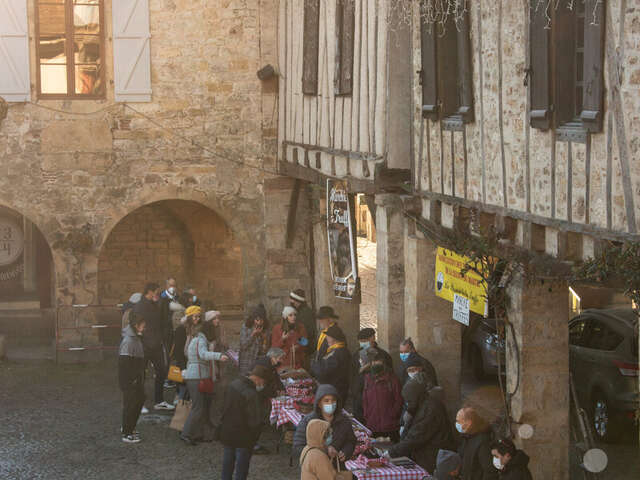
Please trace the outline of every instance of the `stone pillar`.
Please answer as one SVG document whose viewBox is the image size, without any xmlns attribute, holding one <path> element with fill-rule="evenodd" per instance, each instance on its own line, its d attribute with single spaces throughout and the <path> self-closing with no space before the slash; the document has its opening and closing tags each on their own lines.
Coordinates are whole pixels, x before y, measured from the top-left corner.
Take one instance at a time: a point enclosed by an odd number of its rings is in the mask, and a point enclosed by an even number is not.
<svg viewBox="0 0 640 480">
<path fill-rule="evenodd" d="M 529 284 L 521 275 L 517 275 L 508 288 L 509 300 L 508 317 L 514 329 L 518 352 L 513 343 L 511 334 L 507 331 L 507 392 L 516 390 L 511 400 L 512 417 L 515 422 L 531 424 L 535 430 L 531 439 L 518 438 L 516 431 L 516 442 L 531 458 L 530 469 L 534 478 L 543 478 L 553 480 L 564 480 L 569 478 L 568 450 L 569 446 L 569 375 L 568 318 L 568 288 L 566 282 L 537 280 L 534 284 Z"/>
<path fill-rule="evenodd" d="M 435 295 L 435 266 L 437 246 L 415 229 L 412 220 L 406 219 L 405 258 L 405 335 L 412 338 L 419 352 L 432 362 L 437 371 L 439 382 L 443 388 L 449 413 L 453 415 L 459 405 L 462 361 L 461 338 L 461 326 L 452 319 L 452 304 Z"/>
<path fill-rule="evenodd" d="M 326 209 L 326 188 L 314 186 L 312 196 L 312 210 L 313 248 L 311 252 L 313 256 L 314 286 L 315 307 L 316 311 L 320 306 L 327 305 L 332 307 L 340 318 L 339 323 L 347 338 L 348 345 L 351 350 L 355 349 L 357 344 L 357 336 L 360 326 L 359 314 L 360 310 L 360 299 L 346 300 L 335 297 L 334 292 L 329 260 Z"/>
<path fill-rule="evenodd" d="M 382 347 L 395 357 L 398 352 L 400 341 L 405 337 L 404 326 L 404 300 L 405 278 L 404 239 L 405 233 L 403 207 L 400 197 L 392 194 L 376 195 L 377 263 L 376 277 L 377 283 L 378 311 L 378 321 L 377 338 Z"/>
</svg>

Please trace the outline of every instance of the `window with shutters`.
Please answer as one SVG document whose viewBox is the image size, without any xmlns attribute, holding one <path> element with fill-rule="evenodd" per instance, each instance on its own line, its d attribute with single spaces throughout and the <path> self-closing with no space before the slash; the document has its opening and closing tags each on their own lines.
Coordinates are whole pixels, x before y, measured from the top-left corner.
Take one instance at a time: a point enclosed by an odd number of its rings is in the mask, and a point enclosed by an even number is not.
<svg viewBox="0 0 640 480">
<path fill-rule="evenodd" d="M 557 127 L 560 134 L 557 138 L 578 141 L 587 137 L 574 133 L 581 131 L 599 132 L 602 128 L 603 106 L 604 21 L 604 4 L 598 0 L 581 0 L 566 5 L 562 4 L 552 11 L 550 21 L 543 8 L 532 8 L 530 14 L 530 41 L 529 90 L 531 106 L 530 122 L 533 128 L 547 129 Z"/>
<path fill-rule="evenodd" d="M 337 38 L 336 53 L 335 82 L 335 91 L 337 95 L 348 95 L 352 93 L 353 83 L 354 38 L 355 18 L 355 0 L 337 0 L 336 7 L 336 34 Z"/>
<path fill-rule="evenodd" d="M 303 41 L 303 67 L 302 90 L 304 94 L 313 95 L 317 95 L 318 89 L 318 71 L 319 27 L 320 0 L 304 0 L 304 18 Z"/>
<path fill-rule="evenodd" d="M 469 11 L 454 15 L 450 14 L 444 22 L 429 22 L 425 15 L 421 15 L 421 69 L 419 73 L 422 90 L 422 116 L 433 120 L 442 119 L 448 120 L 443 126 L 454 126 L 472 122 L 474 118 L 469 26 Z"/>
<path fill-rule="evenodd" d="M 104 68 L 104 49 L 103 4 L 102 0 L 36 0 L 36 23 L 37 89 L 40 98 L 103 98 L 105 93 Z"/>
</svg>

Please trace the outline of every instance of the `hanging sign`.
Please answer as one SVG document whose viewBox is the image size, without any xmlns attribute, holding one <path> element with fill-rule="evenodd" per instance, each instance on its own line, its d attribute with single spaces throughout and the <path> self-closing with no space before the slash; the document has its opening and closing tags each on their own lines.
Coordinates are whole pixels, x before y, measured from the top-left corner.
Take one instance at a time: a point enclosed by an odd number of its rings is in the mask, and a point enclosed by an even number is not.
<svg viewBox="0 0 640 480">
<path fill-rule="evenodd" d="M 454 293 L 453 310 L 453 319 L 469 327 L 470 307 L 469 299 L 461 295 Z"/>
<path fill-rule="evenodd" d="M 459 255 L 451 251 L 438 246 L 436 259 L 435 278 L 435 290 L 436 295 L 446 300 L 454 303 L 454 311 L 455 309 L 455 297 L 459 296 L 460 306 L 458 310 L 460 312 L 464 310 L 463 302 L 462 298 L 468 302 L 467 313 L 471 311 L 486 317 L 488 316 L 488 307 L 486 299 L 485 289 L 482 282 L 482 277 L 476 273 L 471 271 L 466 271 L 463 275 L 462 271 L 469 262 L 469 258 L 464 256 Z M 465 317 L 459 312 L 460 318 Z"/>
<path fill-rule="evenodd" d="M 355 293 L 357 282 L 357 264 L 355 256 L 354 239 L 352 227 L 349 199 L 346 183 L 339 180 L 327 179 L 327 222 L 328 246 L 335 297 L 352 300 Z"/>
</svg>

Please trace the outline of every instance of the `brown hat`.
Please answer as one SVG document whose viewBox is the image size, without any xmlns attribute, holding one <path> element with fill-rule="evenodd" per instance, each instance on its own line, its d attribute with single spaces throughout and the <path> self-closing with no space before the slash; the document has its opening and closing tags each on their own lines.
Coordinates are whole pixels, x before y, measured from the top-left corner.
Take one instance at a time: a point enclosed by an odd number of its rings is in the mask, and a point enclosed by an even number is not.
<svg viewBox="0 0 640 480">
<path fill-rule="evenodd" d="M 262 365 L 256 365 L 251 372 L 250 375 L 256 376 L 266 381 L 269 379 L 270 373 L 269 369 L 266 367 Z"/>
<path fill-rule="evenodd" d="M 316 318 L 321 319 L 330 318 L 334 319 L 338 319 L 339 318 L 335 313 L 332 307 L 328 306 L 321 306 L 318 311 L 316 317 Z"/>
</svg>

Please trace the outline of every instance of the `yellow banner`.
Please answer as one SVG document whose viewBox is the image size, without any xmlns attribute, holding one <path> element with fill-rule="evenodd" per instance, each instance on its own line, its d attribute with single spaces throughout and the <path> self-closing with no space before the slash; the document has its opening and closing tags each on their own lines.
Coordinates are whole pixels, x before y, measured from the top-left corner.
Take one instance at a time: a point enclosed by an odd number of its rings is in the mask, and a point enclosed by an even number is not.
<svg viewBox="0 0 640 480">
<path fill-rule="evenodd" d="M 435 291 L 436 295 L 448 301 L 453 302 L 456 293 L 469 299 L 469 310 L 486 317 L 488 313 L 484 287 L 482 283 L 482 278 L 475 272 L 468 271 L 463 275 L 461 272 L 469 260 L 468 257 L 459 255 L 451 251 L 438 246 L 435 273 Z"/>
</svg>

